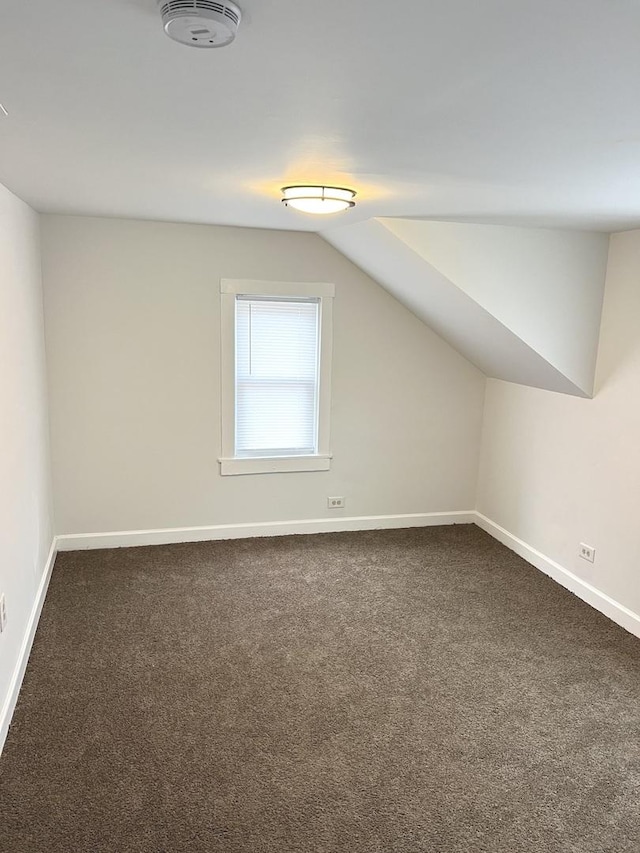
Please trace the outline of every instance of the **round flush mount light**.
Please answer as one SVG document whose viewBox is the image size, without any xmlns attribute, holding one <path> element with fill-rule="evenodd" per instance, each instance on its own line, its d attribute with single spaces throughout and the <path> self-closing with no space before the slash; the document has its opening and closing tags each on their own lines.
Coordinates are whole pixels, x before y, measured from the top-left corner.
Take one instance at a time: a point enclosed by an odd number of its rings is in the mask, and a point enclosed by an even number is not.
<svg viewBox="0 0 640 853">
<path fill-rule="evenodd" d="M 334 214 L 355 206 L 355 200 L 356 192 L 350 189 L 327 186 L 294 185 L 282 188 L 282 202 L 286 205 L 305 213 L 320 215 Z"/>
</svg>

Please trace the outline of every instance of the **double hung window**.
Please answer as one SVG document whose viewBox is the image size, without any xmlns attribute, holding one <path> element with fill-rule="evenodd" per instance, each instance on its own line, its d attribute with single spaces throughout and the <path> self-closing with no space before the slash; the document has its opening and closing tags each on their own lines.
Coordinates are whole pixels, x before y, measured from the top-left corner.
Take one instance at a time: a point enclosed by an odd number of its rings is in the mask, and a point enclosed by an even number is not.
<svg viewBox="0 0 640 853">
<path fill-rule="evenodd" d="M 222 280 L 222 325 L 223 453 L 220 461 L 222 475 L 292 471 L 329 470 L 329 423 L 333 285 Z"/>
</svg>

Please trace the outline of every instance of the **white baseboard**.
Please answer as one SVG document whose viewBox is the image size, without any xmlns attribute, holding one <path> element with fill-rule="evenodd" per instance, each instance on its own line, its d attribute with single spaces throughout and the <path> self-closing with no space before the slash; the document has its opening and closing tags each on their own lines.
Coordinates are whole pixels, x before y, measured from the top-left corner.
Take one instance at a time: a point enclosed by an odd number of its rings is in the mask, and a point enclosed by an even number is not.
<svg viewBox="0 0 640 853">
<path fill-rule="evenodd" d="M 640 638 L 640 616 L 581 578 L 576 575 L 477 511 L 474 522 L 493 537 L 538 569 L 630 633 Z"/>
<path fill-rule="evenodd" d="M 380 529 L 475 523 L 496 539 L 594 608 L 631 633 L 640 638 L 640 616 L 512 534 L 479 512 L 470 510 L 464 511 L 333 518 L 156 529 L 60 535 L 56 542 L 58 551 L 68 551 L 167 544 L 215 540 Z"/>
<path fill-rule="evenodd" d="M 318 519 L 173 528 L 62 535 L 57 537 L 58 551 L 65 551 L 126 547 L 256 537 L 263 537 L 379 529 L 386 529 L 475 523 L 475 511 L 422 513 L 378 516 L 341 517 Z"/>
<path fill-rule="evenodd" d="M 56 537 L 52 542 L 29 618 L 12 677 L 9 684 L 9 689 L 0 713 L 0 755 L 4 746 L 23 680 L 36 631 L 49 584 L 57 551 Z"/>
</svg>

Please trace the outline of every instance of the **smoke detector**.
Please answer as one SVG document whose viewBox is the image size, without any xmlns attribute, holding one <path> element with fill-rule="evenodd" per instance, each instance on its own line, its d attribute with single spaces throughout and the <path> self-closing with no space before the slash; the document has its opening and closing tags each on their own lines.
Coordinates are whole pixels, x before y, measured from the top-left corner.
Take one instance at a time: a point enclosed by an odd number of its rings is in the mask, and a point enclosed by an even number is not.
<svg viewBox="0 0 640 853">
<path fill-rule="evenodd" d="M 208 48 L 221 47 L 231 43 L 235 38 L 241 19 L 241 11 L 238 6 L 228 0 L 221 2 L 214 0 L 158 0 L 165 32 L 171 39 L 186 45 L 199 48 Z"/>
</svg>

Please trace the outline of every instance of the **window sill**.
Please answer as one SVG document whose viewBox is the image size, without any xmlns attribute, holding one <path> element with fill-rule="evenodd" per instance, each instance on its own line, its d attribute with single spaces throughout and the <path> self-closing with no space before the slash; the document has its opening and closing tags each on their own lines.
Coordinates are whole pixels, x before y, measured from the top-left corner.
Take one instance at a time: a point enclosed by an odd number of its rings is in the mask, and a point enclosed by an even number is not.
<svg viewBox="0 0 640 853">
<path fill-rule="evenodd" d="M 253 474 L 297 472 L 329 471 L 332 458 L 331 454 L 318 454 L 307 456 L 267 457 L 241 458 L 243 457 L 219 458 L 220 468 L 220 474 L 223 476 Z"/>
</svg>

